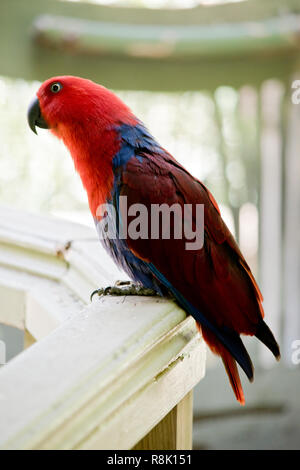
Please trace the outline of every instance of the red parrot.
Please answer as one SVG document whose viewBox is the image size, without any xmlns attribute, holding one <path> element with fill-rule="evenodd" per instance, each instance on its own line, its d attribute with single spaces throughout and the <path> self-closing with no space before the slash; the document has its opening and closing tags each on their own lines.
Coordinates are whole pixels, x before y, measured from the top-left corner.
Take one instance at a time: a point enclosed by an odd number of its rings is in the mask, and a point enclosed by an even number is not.
<svg viewBox="0 0 300 470">
<path fill-rule="evenodd" d="M 106 88 L 86 79 L 70 76 L 58 76 L 47 80 L 41 86 L 28 111 L 28 121 L 32 130 L 36 133 L 36 126 L 50 129 L 54 135 L 63 140 L 70 152 L 88 195 L 89 206 L 102 242 L 113 258 L 134 281 L 147 288 L 154 290 L 158 295 L 171 294 L 182 308 L 195 319 L 204 339 L 212 351 L 221 357 L 237 400 L 243 405 L 245 401 L 237 366 L 238 362 L 251 382 L 253 378 L 253 364 L 239 335 L 254 335 L 270 349 L 276 358 L 280 358 L 279 346 L 263 318 L 262 296 L 250 269 L 233 237 L 222 218 L 217 203 L 207 188 L 162 148 L 141 122 L 117 96 Z M 121 196 L 126 198 L 129 208 L 138 203 L 150 210 L 155 205 L 166 204 L 170 207 L 175 204 L 180 208 L 192 207 L 192 224 L 195 228 L 194 206 L 202 204 L 204 208 L 203 246 L 193 249 L 186 249 L 187 236 L 178 237 L 173 234 L 169 237 L 163 237 L 160 230 L 158 237 L 121 236 L 118 230 L 116 237 L 103 237 L 107 212 L 99 214 L 98 208 L 107 203 L 114 207 L 118 221 L 124 222 L 128 217 L 120 203 Z M 171 228 L 176 229 L 174 219 L 170 219 Z"/>
</svg>

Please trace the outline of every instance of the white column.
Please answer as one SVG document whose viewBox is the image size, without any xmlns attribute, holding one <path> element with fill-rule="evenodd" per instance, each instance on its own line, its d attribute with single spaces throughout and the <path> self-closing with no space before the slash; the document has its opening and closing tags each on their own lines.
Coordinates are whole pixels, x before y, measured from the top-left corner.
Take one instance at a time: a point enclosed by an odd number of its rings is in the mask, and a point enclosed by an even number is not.
<svg viewBox="0 0 300 470">
<path fill-rule="evenodd" d="M 260 239 L 261 243 L 260 252 L 260 284 L 264 299 L 265 319 L 278 341 L 280 339 L 281 321 L 281 293 L 282 269 L 281 265 L 282 233 L 282 178 L 282 171 L 281 154 L 282 146 L 280 126 L 280 107 L 283 91 L 283 87 L 279 82 L 270 80 L 263 84 L 261 92 L 261 114 L 262 118 L 261 141 L 261 195 L 260 218 Z M 273 364 L 274 359 L 266 347 L 262 346 L 260 350 L 260 357 L 264 365 Z"/>
<path fill-rule="evenodd" d="M 291 363 L 293 350 L 292 345 L 293 341 L 300 339 L 300 104 L 293 104 L 291 100 L 289 112 L 285 166 L 285 195 L 284 218 L 284 281 L 283 285 L 284 289 L 284 320 L 283 343 L 283 354 L 286 362 Z"/>
</svg>

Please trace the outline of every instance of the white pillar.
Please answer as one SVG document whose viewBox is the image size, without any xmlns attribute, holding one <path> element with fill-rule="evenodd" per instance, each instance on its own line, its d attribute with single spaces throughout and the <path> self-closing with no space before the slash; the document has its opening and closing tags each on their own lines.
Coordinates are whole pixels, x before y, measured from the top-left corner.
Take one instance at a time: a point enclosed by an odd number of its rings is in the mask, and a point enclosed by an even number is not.
<svg viewBox="0 0 300 470">
<path fill-rule="evenodd" d="M 284 87 L 278 82 L 270 80 L 262 85 L 261 96 L 261 114 L 262 118 L 261 139 L 261 195 L 260 218 L 260 285 L 264 299 L 265 319 L 278 341 L 280 340 L 281 324 L 281 300 L 282 268 L 281 264 L 282 236 L 282 166 L 281 162 L 282 150 L 282 145 L 280 125 L 280 106 Z M 262 346 L 260 350 L 260 357 L 264 365 L 274 364 L 274 359 L 266 347 Z"/>
<path fill-rule="evenodd" d="M 286 362 L 291 364 L 293 351 L 292 346 L 293 341 L 300 340 L 300 104 L 293 104 L 291 100 L 289 112 L 285 166 L 285 195 L 284 218 L 284 280 L 283 284 L 284 290 L 284 308 L 283 343 L 283 355 Z"/>
</svg>

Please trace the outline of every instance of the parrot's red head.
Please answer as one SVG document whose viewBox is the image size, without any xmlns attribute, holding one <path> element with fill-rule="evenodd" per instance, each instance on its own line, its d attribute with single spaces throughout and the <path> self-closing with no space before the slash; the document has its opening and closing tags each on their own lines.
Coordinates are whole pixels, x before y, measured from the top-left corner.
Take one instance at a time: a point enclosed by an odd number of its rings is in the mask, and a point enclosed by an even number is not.
<svg viewBox="0 0 300 470">
<path fill-rule="evenodd" d="M 36 133 L 36 126 L 50 129 L 57 137 L 62 139 L 70 151 L 77 169 L 88 192 L 91 209 L 94 204 L 90 195 L 95 193 L 96 187 L 103 191 L 103 195 L 97 194 L 97 204 L 104 199 L 104 192 L 109 190 L 112 183 L 112 173 L 111 164 L 113 157 L 118 150 L 119 144 L 115 129 L 122 124 L 130 124 L 135 125 L 137 121 L 128 107 L 111 91 L 89 80 L 73 76 L 58 76 L 46 80 L 39 89 L 36 97 L 30 106 L 28 112 L 28 121 L 32 130 Z M 97 184 L 101 178 L 101 184 Z"/>
<path fill-rule="evenodd" d="M 101 132 L 107 129 L 111 125 L 136 122 L 129 108 L 113 93 L 104 87 L 89 80 L 73 76 L 57 76 L 47 80 L 42 84 L 37 93 L 37 99 L 34 100 L 28 112 L 28 118 L 31 129 L 36 133 L 35 126 L 49 128 L 59 137 L 64 139 L 71 128 L 79 133 L 83 128 L 86 133 L 89 127 Z"/>
</svg>

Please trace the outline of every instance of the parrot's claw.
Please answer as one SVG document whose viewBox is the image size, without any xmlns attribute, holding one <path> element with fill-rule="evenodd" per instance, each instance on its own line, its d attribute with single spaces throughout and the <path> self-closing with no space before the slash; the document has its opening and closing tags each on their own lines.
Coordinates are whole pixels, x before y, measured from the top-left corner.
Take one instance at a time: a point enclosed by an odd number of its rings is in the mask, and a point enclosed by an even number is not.
<svg viewBox="0 0 300 470">
<path fill-rule="evenodd" d="M 96 293 L 99 296 L 104 296 L 108 295 L 115 296 L 125 296 L 129 295 L 134 296 L 158 296 L 157 292 L 153 290 L 138 284 L 134 284 L 133 282 L 129 281 L 117 281 L 114 286 L 110 286 L 103 288 L 98 289 L 92 292 L 90 298 L 91 302 L 93 297 Z"/>
</svg>

